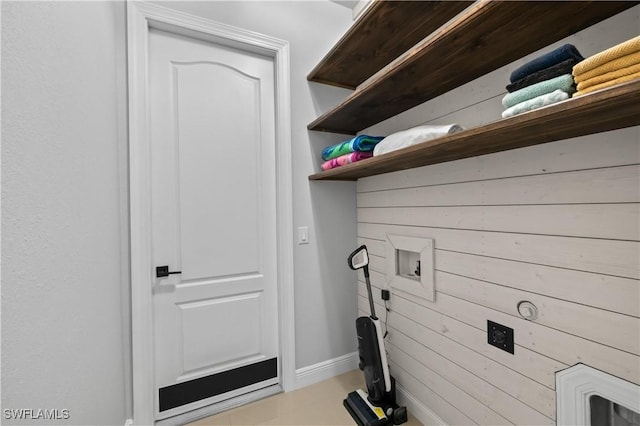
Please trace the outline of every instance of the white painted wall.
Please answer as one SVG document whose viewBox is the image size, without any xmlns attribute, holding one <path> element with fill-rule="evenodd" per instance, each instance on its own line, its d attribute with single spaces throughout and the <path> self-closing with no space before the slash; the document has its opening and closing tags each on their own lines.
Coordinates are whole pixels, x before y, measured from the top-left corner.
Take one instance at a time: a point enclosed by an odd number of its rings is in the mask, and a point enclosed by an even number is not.
<svg viewBox="0 0 640 426">
<path fill-rule="evenodd" d="M 131 415 L 129 293 L 128 271 L 127 166 L 124 5 L 116 2 L 2 2 L 2 267 L 2 408 L 69 408 L 72 417 L 63 424 L 121 424 Z M 311 184 L 306 177 L 319 170 L 319 150 L 342 140 L 342 136 L 308 132 L 306 125 L 345 96 L 347 91 L 307 82 L 306 75 L 352 23 L 350 10 L 329 1 L 299 2 L 166 2 L 162 5 L 290 41 L 291 52 L 294 226 L 309 225 L 311 244 L 295 247 L 296 362 L 299 369 L 354 352 L 356 344 L 353 326 L 357 301 L 355 274 L 346 267 L 346 257 L 356 242 L 355 217 L 355 183 Z"/>
<path fill-rule="evenodd" d="M 129 385 L 125 383 L 125 325 L 128 307 L 123 303 L 122 275 L 126 266 L 122 235 L 124 204 L 121 153 L 126 146 L 119 120 L 124 110 L 124 86 L 117 80 L 124 70 L 124 62 L 118 62 L 124 26 L 115 2 L 68 3 L 2 2 L 2 409 L 69 409 L 70 420 L 50 421 L 54 424 L 124 424 Z M 12 424 L 2 411 L 3 424 Z"/>
</svg>

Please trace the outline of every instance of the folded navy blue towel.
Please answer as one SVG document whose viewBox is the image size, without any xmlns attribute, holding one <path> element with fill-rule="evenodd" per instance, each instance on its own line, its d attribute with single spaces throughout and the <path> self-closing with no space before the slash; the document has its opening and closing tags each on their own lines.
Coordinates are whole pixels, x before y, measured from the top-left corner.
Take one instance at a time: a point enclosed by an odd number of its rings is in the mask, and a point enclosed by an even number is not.
<svg viewBox="0 0 640 426">
<path fill-rule="evenodd" d="M 571 44 L 566 44 L 560 47 L 526 63 L 513 71 L 510 77 L 511 84 L 529 75 L 554 65 L 571 58 L 581 61 L 584 59 L 575 46 Z"/>
<path fill-rule="evenodd" d="M 561 75 L 570 74 L 572 73 L 573 66 L 580 62 L 577 58 L 570 58 L 552 66 L 530 74 L 506 86 L 507 91 L 511 93 L 534 84 L 557 77 Z"/>
</svg>

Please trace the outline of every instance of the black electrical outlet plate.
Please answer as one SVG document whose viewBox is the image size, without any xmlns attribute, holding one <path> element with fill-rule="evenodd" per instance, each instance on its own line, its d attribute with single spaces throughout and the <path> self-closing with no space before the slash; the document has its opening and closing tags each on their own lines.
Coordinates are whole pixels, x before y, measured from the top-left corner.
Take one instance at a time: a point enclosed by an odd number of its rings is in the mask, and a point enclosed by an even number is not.
<svg viewBox="0 0 640 426">
<path fill-rule="evenodd" d="M 513 329 L 497 323 L 487 320 L 487 335 L 489 344 L 512 354 L 514 354 L 514 333 Z"/>
<path fill-rule="evenodd" d="M 390 299 L 390 291 L 385 289 L 382 289 L 381 292 L 381 299 L 386 301 Z"/>
</svg>

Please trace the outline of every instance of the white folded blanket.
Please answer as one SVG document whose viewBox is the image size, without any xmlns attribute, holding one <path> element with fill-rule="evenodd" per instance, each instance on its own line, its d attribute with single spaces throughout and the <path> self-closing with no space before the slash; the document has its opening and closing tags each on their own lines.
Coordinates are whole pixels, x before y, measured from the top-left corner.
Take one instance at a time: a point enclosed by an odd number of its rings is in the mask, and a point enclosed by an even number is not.
<svg viewBox="0 0 640 426">
<path fill-rule="evenodd" d="M 423 125 L 400 131 L 392 134 L 386 137 L 375 146 L 373 153 L 375 156 L 390 152 L 419 143 L 434 139 L 464 130 L 462 127 L 456 124 L 451 124 L 447 125 Z"/>
</svg>

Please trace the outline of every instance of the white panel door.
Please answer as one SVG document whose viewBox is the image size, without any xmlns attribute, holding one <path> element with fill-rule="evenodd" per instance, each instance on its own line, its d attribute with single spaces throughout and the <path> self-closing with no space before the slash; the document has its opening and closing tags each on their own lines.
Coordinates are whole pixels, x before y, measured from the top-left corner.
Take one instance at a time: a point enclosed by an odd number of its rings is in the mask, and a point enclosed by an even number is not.
<svg viewBox="0 0 640 426">
<path fill-rule="evenodd" d="M 152 234 L 151 250 L 154 267 L 167 266 L 172 274 L 159 278 L 155 269 L 153 283 L 156 383 L 156 418 L 164 418 L 279 382 L 276 229 L 274 75 L 272 59 L 203 40 L 152 29 L 149 34 L 149 78 Z"/>
</svg>

